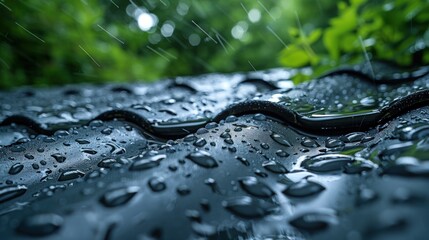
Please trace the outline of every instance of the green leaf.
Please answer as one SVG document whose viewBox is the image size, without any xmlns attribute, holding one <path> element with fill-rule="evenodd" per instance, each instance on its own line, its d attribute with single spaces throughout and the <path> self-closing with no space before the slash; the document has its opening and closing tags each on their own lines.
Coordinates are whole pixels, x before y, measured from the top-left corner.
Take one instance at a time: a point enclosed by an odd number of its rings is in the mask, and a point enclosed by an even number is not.
<svg viewBox="0 0 429 240">
<path fill-rule="evenodd" d="M 310 58 L 306 51 L 295 46 L 289 46 L 289 47 L 282 50 L 280 57 L 280 61 L 284 66 L 294 68 L 302 67 L 308 65 L 310 62 Z"/>
</svg>

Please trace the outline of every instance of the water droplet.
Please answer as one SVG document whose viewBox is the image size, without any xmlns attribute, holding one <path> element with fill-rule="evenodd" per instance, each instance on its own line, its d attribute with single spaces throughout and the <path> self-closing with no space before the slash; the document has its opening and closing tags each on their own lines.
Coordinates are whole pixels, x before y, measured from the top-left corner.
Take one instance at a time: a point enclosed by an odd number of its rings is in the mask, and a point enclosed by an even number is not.
<svg viewBox="0 0 429 240">
<path fill-rule="evenodd" d="M 274 133 L 270 135 L 273 140 L 282 145 L 289 147 L 293 146 L 285 137 L 285 136 L 275 133 Z"/>
<path fill-rule="evenodd" d="M 59 176 L 58 181 L 66 181 L 71 180 L 82 177 L 86 174 L 85 173 L 79 170 L 75 169 L 70 169 L 72 170 L 67 170 L 61 173 L 60 178 Z"/>
<path fill-rule="evenodd" d="M 304 179 L 292 184 L 286 188 L 283 192 L 285 195 L 293 197 L 305 197 L 314 195 L 319 193 L 326 189 L 325 188 L 325 187 L 318 183 L 310 180 Z"/>
<path fill-rule="evenodd" d="M 351 174 L 359 174 L 363 172 L 367 172 L 373 170 L 376 166 L 376 165 L 369 161 L 365 160 L 356 158 L 355 160 L 351 162 L 346 164 L 344 167 L 344 173 Z"/>
<path fill-rule="evenodd" d="M 219 126 L 218 125 L 218 124 L 214 122 L 209 122 L 211 123 L 207 123 L 205 127 L 207 129 L 213 129 Z"/>
<path fill-rule="evenodd" d="M 109 207 L 114 207 L 126 204 L 128 202 L 133 198 L 140 189 L 138 186 L 126 186 L 128 187 L 124 187 L 111 190 L 107 192 L 101 197 L 100 201 L 104 206 Z"/>
<path fill-rule="evenodd" d="M 197 140 L 197 138 L 194 134 L 190 134 L 186 136 L 183 138 L 184 143 L 185 142 L 192 142 Z"/>
<path fill-rule="evenodd" d="M 45 236 L 53 233 L 57 231 L 62 225 L 64 221 L 62 217 L 56 214 L 49 213 L 51 214 L 40 214 L 28 217 L 18 225 L 17 231 L 24 234 L 34 236 Z"/>
<path fill-rule="evenodd" d="M 262 164 L 263 167 L 269 171 L 273 173 L 282 174 L 290 172 L 281 164 L 273 160 L 268 160 L 270 161 L 264 161 Z"/>
<path fill-rule="evenodd" d="M 105 135 L 110 135 L 113 131 L 113 129 L 109 127 L 104 129 L 100 132 Z"/>
<path fill-rule="evenodd" d="M 375 201 L 378 197 L 377 193 L 373 190 L 365 187 L 361 187 L 358 192 L 358 196 L 356 202 L 357 205 L 360 206 Z"/>
<path fill-rule="evenodd" d="M 417 159 L 413 157 L 401 157 L 397 159 L 395 163 L 391 164 L 389 164 L 383 167 L 383 172 L 384 174 L 393 175 L 403 176 L 414 177 L 429 177 L 429 162 L 419 163 Z"/>
<path fill-rule="evenodd" d="M 347 155 L 339 154 L 321 154 L 323 155 L 319 155 L 311 157 L 307 159 L 302 162 L 301 166 L 310 171 L 319 172 L 341 171 L 344 167 L 346 164 L 350 163 L 355 159 L 352 157 Z"/>
<path fill-rule="evenodd" d="M 205 237 L 213 236 L 216 232 L 216 228 L 213 226 L 209 224 L 196 222 L 193 222 L 192 224 L 192 228 L 195 233 L 201 236 L 207 236 Z"/>
<path fill-rule="evenodd" d="M 91 142 L 89 140 L 83 139 L 76 139 L 75 141 L 78 143 L 83 145 L 84 144 L 88 144 Z"/>
<path fill-rule="evenodd" d="M 360 141 L 365 137 L 365 133 L 361 132 L 354 132 L 341 137 L 340 139 L 344 142 L 347 143 L 359 142 Z"/>
<path fill-rule="evenodd" d="M 422 139 L 429 136 L 429 124 L 424 124 L 418 123 L 420 124 L 416 124 L 409 126 L 405 127 L 397 131 L 398 136 L 399 134 L 399 139 L 403 141 L 417 140 Z"/>
<path fill-rule="evenodd" d="M 278 207 L 272 203 L 258 199 L 252 198 L 248 196 L 241 196 L 239 197 L 231 198 L 227 200 L 222 202 L 222 204 L 227 210 L 236 215 L 240 217 L 249 219 L 256 218 L 261 218 L 265 216 L 273 213 L 277 211 Z"/>
<path fill-rule="evenodd" d="M 341 148 L 345 146 L 345 143 L 342 141 L 338 139 L 337 139 L 330 138 L 326 139 L 325 143 L 325 147 L 328 148 Z"/>
<path fill-rule="evenodd" d="M 240 184 L 244 191 L 257 197 L 268 198 L 274 195 L 274 191 L 265 184 L 261 182 L 256 178 L 251 176 L 247 177 L 244 177 L 239 180 Z"/>
<path fill-rule="evenodd" d="M 188 218 L 192 221 L 199 222 L 201 222 L 201 215 L 199 211 L 195 210 L 186 210 L 185 214 L 187 218 Z"/>
<path fill-rule="evenodd" d="M 160 177 L 153 177 L 149 179 L 148 184 L 151 190 L 155 192 L 159 192 L 165 190 L 166 188 L 166 186 L 164 178 Z"/>
<path fill-rule="evenodd" d="M 232 146 L 231 146 L 227 148 L 229 149 L 228 150 L 233 153 L 237 152 L 237 148 Z"/>
<path fill-rule="evenodd" d="M 269 149 L 269 145 L 266 143 L 262 143 L 260 144 L 261 148 L 265 149 Z"/>
<path fill-rule="evenodd" d="M 334 211 L 330 209 L 317 209 L 319 210 L 304 213 L 295 217 L 289 221 L 291 225 L 295 227 L 306 231 L 313 232 L 322 230 L 326 229 L 326 228 L 331 225 L 339 223 L 338 222 L 336 215 Z"/>
<path fill-rule="evenodd" d="M 90 154 L 93 155 L 97 154 L 97 151 L 91 148 L 83 148 L 80 150 L 84 153 Z"/>
<path fill-rule="evenodd" d="M 189 195 L 191 192 L 190 188 L 186 185 L 179 185 L 176 190 L 177 190 L 177 193 L 182 196 Z"/>
<path fill-rule="evenodd" d="M 12 175 L 15 175 L 21 172 L 24 167 L 24 165 L 20 163 L 15 163 L 17 164 L 12 165 L 9 170 L 8 173 Z"/>
<path fill-rule="evenodd" d="M 130 167 L 130 170 L 135 171 L 144 170 L 152 168 L 159 166 L 161 161 L 165 159 L 166 159 L 167 156 L 164 154 L 158 154 L 160 155 L 156 155 L 147 157 L 140 158 L 140 157 L 136 159 L 135 160 Z"/>
<path fill-rule="evenodd" d="M 61 163 L 65 161 L 66 159 L 66 158 L 63 154 L 59 153 L 56 153 L 51 155 L 58 163 Z"/>
<path fill-rule="evenodd" d="M 104 159 L 100 161 L 97 165 L 98 167 L 103 168 L 111 168 L 117 163 L 118 163 L 115 159 L 107 158 L 109 159 Z"/>
<path fill-rule="evenodd" d="M 9 149 L 13 152 L 22 152 L 26 150 L 24 147 L 18 145 L 14 145 Z"/>
<path fill-rule="evenodd" d="M 207 168 L 214 168 L 218 166 L 218 164 L 214 158 L 207 152 L 203 151 L 199 150 L 201 151 L 196 151 L 192 153 L 191 153 L 186 157 L 198 165 Z"/>
<path fill-rule="evenodd" d="M 168 109 L 161 109 L 157 112 L 166 113 L 173 116 L 177 116 L 176 110 L 175 112 L 173 109 L 166 108 Z"/>
<path fill-rule="evenodd" d="M 24 185 L 14 185 L 12 186 L 8 186 L 0 187 L 0 203 L 2 203 L 14 198 L 18 197 L 22 195 L 27 191 L 27 187 Z"/>
<path fill-rule="evenodd" d="M 231 135 L 227 132 L 222 132 L 224 133 L 220 134 L 220 137 L 225 139 L 230 138 L 231 138 Z"/>
<path fill-rule="evenodd" d="M 225 122 L 228 123 L 235 122 L 239 119 L 235 116 L 233 115 L 229 115 L 231 116 L 226 117 Z"/>
<path fill-rule="evenodd" d="M 258 113 L 254 115 L 253 118 L 254 119 L 258 121 L 265 121 L 266 120 L 266 116 L 262 114 Z"/>
<path fill-rule="evenodd" d="M 302 146 L 310 148 L 315 148 L 320 146 L 316 141 L 310 138 L 306 138 L 308 137 L 304 138 L 302 142 L 301 143 Z"/>
<path fill-rule="evenodd" d="M 193 145 L 197 147 L 202 147 L 207 144 L 207 141 L 203 138 L 199 138 L 199 139 L 195 141 Z"/>
<path fill-rule="evenodd" d="M 250 162 L 245 158 L 238 156 L 235 157 L 235 158 L 240 161 L 243 165 L 248 166 L 250 166 Z"/>
<path fill-rule="evenodd" d="M 368 107 L 376 107 L 376 100 L 371 96 L 363 98 L 360 100 L 360 104 L 363 106 Z"/>
<path fill-rule="evenodd" d="M 280 157 L 288 157 L 289 155 L 290 154 L 282 150 L 278 150 L 277 152 L 276 150 L 276 155 Z"/>
</svg>

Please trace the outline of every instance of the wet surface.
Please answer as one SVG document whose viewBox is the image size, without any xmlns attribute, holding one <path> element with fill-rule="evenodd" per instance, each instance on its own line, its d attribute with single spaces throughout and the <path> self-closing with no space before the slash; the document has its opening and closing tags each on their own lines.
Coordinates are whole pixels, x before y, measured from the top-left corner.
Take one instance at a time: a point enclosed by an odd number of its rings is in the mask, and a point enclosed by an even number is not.
<svg viewBox="0 0 429 240">
<path fill-rule="evenodd" d="M 5 120 L 1 128 L 0 233 L 5 239 L 25 239 L 42 236 L 48 239 L 205 239 L 421 239 L 426 237 L 429 220 L 429 194 L 426 190 L 429 173 L 429 107 L 425 107 L 428 78 L 423 75 L 398 84 L 374 83 L 344 72 L 327 76 L 295 87 L 283 89 L 286 71 L 274 70 L 260 73 L 228 75 L 234 80 L 223 80 L 226 75 L 209 75 L 194 79 L 182 78 L 152 85 L 138 85 L 89 87 L 74 86 L 52 90 L 32 90 L 32 94 L 19 90 L 1 95 L 2 115 Z M 67 102 L 56 105 L 45 99 L 48 92 Z M 97 116 L 113 109 L 120 109 L 110 117 L 94 120 Z M 8 102 L 11 96 L 22 95 L 23 101 Z M 107 101 L 101 97 L 107 90 L 113 92 Z M 14 124 L 11 116 L 27 116 Z M 129 109 L 140 100 L 138 111 Z M 125 110 L 135 112 L 128 118 L 123 114 Z M 219 117 L 235 111 L 237 116 Z M 26 111 L 30 100 L 33 111 Z M 184 98 L 172 97 L 173 91 Z M 73 97 L 87 93 L 87 97 Z M 219 118 L 216 123 L 209 120 Z"/>
<path fill-rule="evenodd" d="M 190 78 L 180 77 L 149 85 L 139 84 L 94 86 L 90 85 L 82 85 L 40 90 L 24 89 L 2 93 L 0 97 L 0 121 L 5 125 L 13 123 L 29 126 L 37 132 L 47 134 L 57 130 L 85 124 L 95 119 L 108 120 L 119 118 L 136 123 L 149 132 L 161 137 L 181 137 L 202 127 L 212 120 L 217 121 L 224 119 L 229 115 L 242 115 L 251 112 L 260 112 L 275 116 L 295 126 L 313 131 L 333 130 L 344 131 L 364 129 L 370 126 L 374 126 L 395 116 L 411 108 L 425 103 L 428 98 L 428 67 L 423 67 L 409 72 L 403 71 L 398 77 L 394 67 L 381 63 L 372 65 L 378 73 L 372 79 L 364 65 L 358 65 L 347 70 L 341 69 L 304 84 L 294 87 L 290 78 L 296 74 L 297 70 L 276 69 L 245 74 L 210 74 Z"/>
</svg>

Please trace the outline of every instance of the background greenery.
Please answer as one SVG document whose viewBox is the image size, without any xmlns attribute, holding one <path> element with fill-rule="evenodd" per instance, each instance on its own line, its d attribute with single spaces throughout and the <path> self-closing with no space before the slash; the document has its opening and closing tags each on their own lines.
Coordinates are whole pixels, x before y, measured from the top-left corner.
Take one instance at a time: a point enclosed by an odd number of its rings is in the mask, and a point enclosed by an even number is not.
<svg viewBox="0 0 429 240">
<path fill-rule="evenodd" d="M 243 0 L 239 1 L 223 0 L 109 0 L 75 0 L 71 1 L 57 0 L 0 0 L 0 89 L 23 85 L 46 86 L 82 82 L 102 83 L 100 82 L 150 81 L 171 76 L 192 75 L 215 71 L 226 72 L 259 70 L 278 66 L 295 67 L 311 66 L 315 75 L 340 64 L 348 64 L 370 59 L 385 59 L 404 65 L 419 65 L 429 63 L 428 47 L 429 43 L 429 0 L 351 0 L 347 1 L 323 0 Z M 312 76 L 300 76 L 297 81 L 305 80 Z"/>
</svg>

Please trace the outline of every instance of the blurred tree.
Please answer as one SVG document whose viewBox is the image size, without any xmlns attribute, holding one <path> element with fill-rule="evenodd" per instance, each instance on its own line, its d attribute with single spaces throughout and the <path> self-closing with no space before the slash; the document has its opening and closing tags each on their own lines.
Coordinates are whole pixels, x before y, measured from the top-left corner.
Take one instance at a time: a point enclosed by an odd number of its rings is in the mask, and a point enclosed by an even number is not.
<svg viewBox="0 0 429 240">
<path fill-rule="evenodd" d="M 429 63 L 429 30 L 428 26 L 429 20 L 429 0 L 380 0 L 376 1 L 362 0 L 351 0 L 338 2 L 338 15 L 331 18 L 327 27 L 308 29 L 303 29 L 299 25 L 289 30 L 294 37 L 290 46 L 281 51 L 280 60 L 284 66 L 297 67 L 312 66 L 316 75 L 341 64 L 352 64 L 373 59 L 384 60 L 407 66 L 411 65 L 418 66 Z M 298 81 L 307 79 L 300 77 Z"/>
<path fill-rule="evenodd" d="M 176 75 L 191 75 L 215 71 L 227 72 L 269 68 L 278 66 L 277 57 L 282 49 L 295 40 L 288 30 L 298 22 L 304 31 L 310 31 L 315 28 L 328 26 L 329 19 L 335 12 L 335 1 L 294 0 L 286 1 L 264 0 L 246 0 L 238 1 L 220 0 L 216 1 L 204 0 L 80 0 L 72 1 L 52 0 L 48 1 L 32 0 L 0 0 L 0 13 L 2 17 L 0 24 L 0 88 L 6 88 L 22 85 L 46 86 L 80 82 L 130 81 L 143 80 L 148 81 Z M 299 60 L 294 58 L 290 62 Z"/>
</svg>

